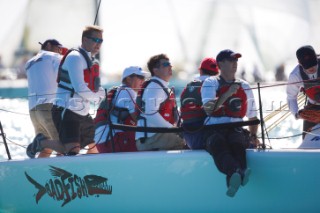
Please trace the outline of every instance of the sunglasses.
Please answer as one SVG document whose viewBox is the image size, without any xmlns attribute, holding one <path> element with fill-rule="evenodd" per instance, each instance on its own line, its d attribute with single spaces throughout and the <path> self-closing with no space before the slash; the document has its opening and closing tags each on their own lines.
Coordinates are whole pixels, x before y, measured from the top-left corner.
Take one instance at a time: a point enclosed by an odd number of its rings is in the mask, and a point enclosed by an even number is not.
<svg viewBox="0 0 320 213">
<path fill-rule="evenodd" d="M 92 40 L 94 42 L 100 44 L 103 42 L 103 39 L 93 37 L 87 36 L 86 35 L 87 38 Z"/>
<path fill-rule="evenodd" d="M 164 62 L 160 64 L 164 67 L 168 67 L 171 66 L 171 63 L 169 62 Z"/>
</svg>

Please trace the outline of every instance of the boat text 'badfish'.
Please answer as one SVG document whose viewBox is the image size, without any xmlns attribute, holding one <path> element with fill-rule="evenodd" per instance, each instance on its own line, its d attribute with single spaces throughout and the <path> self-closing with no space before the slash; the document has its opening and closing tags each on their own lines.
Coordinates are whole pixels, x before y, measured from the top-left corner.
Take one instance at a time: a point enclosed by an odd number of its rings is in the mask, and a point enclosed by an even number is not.
<svg viewBox="0 0 320 213">
<path fill-rule="evenodd" d="M 112 194 L 112 186 L 107 184 L 108 179 L 97 175 L 87 175 L 82 178 L 77 175 L 56 167 L 50 166 L 50 172 L 53 177 L 47 181 L 44 185 L 39 184 L 39 183 L 25 172 L 25 174 L 30 183 L 32 183 L 38 190 L 36 197 L 36 203 L 38 203 L 42 197 L 46 194 L 52 198 L 57 201 L 63 201 L 62 206 L 77 198 L 87 197 L 91 196 L 96 195 L 97 197 L 102 194 Z"/>
</svg>

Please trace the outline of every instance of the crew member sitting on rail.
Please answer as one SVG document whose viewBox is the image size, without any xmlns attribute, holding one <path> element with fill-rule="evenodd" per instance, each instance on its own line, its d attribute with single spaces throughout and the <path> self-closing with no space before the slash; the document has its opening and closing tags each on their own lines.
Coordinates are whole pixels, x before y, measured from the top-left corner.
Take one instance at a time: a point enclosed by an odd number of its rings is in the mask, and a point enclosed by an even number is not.
<svg viewBox="0 0 320 213">
<path fill-rule="evenodd" d="M 206 131 L 202 128 L 204 121 L 207 116 L 202 106 L 203 104 L 201 98 L 201 88 L 204 80 L 211 76 L 219 75 L 219 70 L 215 58 L 204 58 L 200 65 L 199 70 L 200 75 L 192 81 L 188 83 L 182 92 L 180 97 L 181 107 L 180 107 L 182 122 L 182 126 L 184 130 L 183 136 L 187 144 L 190 149 L 205 149 L 205 135 Z"/>
<path fill-rule="evenodd" d="M 257 120 L 257 112 L 252 91 L 248 83 L 241 79 L 236 79 L 235 76 L 237 69 L 238 59 L 242 55 L 227 49 L 221 51 L 216 58 L 220 72 L 220 76 L 209 77 L 204 81 L 201 92 L 204 109 L 208 117 L 205 122 L 205 125 L 217 124 L 224 123 L 241 122 L 245 116 L 252 120 Z M 251 172 L 250 168 L 247 168 L 246 151 L 251 141 L 257 144 L 260 143 L 256 136 L 258 125 L 254 125 L 249 127 L 251 138 L 248 131 L 240 127 L 232 127 L 220 129 L 214 129 L 206 141 L 206 150 L 212 155 L 217 167 L 222 173 L 226 174 L 228 191 L 227 189 L 227 195 L 233 197 L 241 185 L 243 186 L 247 184 L 249 176 Z"/>
<path fill-rule="evenodd" d="M 97 148 L 100 153 L 121 152 L 130 152 L 137 151 L 135 140 L 135 131 L 124 131 L 110 128 L 109 124 L 122 124 L 136 126 L 136 121 L 135 104 L 137 93 L 141 87 L 144 80 L 148 73 L 144 71 L 139 66 L 132 66 L 124 69 L 122 77 L 122 84 L 118 87 L 112 88 L 107 94 L 105 98 L 101 103 L 98 109 L 97 114 L 94 120 L 95 124 L 95 136 L 94 140 L 96 144 Z"/>
<path fill-rule="evenodd" d="M 138 92 L 137 101 L 137 112 L 140 113 L 137 126 L 142 127 L 157 127 L 170 128 L 177 126 L 178 118 L 178 113 L 175 100 L 174 91 L 168 88 L 169 82 L 172 76 L 172 66 L 168 57 L 164 54 L 160 54 L 151 57 L 148 62 L 148 68 L 152 76 L 150 80 L 144 82 L 142 89 Z M 162 133 L 146 132 L 136 132 L 136 143 L 138 151 L 159 150 L 177 150 L 185 148 L 185 141 L 175 133 L 170 133 L 166 132 Z"/>
</svg>

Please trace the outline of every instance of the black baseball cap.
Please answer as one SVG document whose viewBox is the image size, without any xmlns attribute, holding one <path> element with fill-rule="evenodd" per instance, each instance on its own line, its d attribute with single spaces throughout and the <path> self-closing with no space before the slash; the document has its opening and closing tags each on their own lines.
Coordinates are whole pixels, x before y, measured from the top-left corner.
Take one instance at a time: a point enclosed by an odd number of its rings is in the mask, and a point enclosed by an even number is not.
<svg viewBox="0 0 320 213">
<path fill-rule="evenodd" d="M 62 45 L 58 40 L 54 39 L 49 39 L 47 40 L 43 43 L 39 42 L 40 46 L 41 44 L 41 49 L 44 49 L 47 45 L 49 43 L 52 45 L 54 45 L 62 47 Z"/>
<path fill-rule="evenodd" d="M 220 51 L 216 57 L 216 61 L 218 62 L 222 61 L 226 59 L 234 58 L 235 59 L 240 58 L 242 55 L 240 53 L 236 53 L 229 49 L 225 49 L 225 50 Z"/>
<path fill-rule="evenodd" d="M 316 65 L 317 65 L 317 56 L 315 52 L 315 51 L 312 46 L 308 45 L 300 47 L 296 52 L 296 55 L 299 62 L 304 69 L 308 69 Z"/>
</svg>

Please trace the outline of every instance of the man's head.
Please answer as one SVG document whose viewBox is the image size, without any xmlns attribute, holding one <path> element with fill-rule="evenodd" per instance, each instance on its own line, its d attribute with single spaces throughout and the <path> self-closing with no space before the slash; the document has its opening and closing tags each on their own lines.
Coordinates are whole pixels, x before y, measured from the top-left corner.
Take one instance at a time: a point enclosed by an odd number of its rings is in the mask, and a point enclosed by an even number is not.
<svg viewBox="0 0 320 213">
<path fill-rule="evenodd" d="M 315 52 L 315 51 L 312 46 L 308 45 L 300 47 L 296 52 L 296 55 L 300 65 L 302 66 L 304 70 L 308 70 L 312 69 L 318 64 L 317 60 L 317 56 Z"/>
<path fill-rule="evenodd" d="M 172 66 L 167 55 L 163 54 L 159 54 L 159 55 L 152 56 L 149 60 L 147 64 L 149 70 L 151 74 L 151 76 L 155 76 L 165 81 L 169 81 L 172 76 Z"/>
<path fill-rule="evenodd" d="M 145 78 L 149 76 L 149 73 L 145 71 L 143 71 L 141 67 L 135 66 L 131 66 L 126 68 L 125 68 L 122 75 L 122 83 L 123 83 L 135 90 L 137 90 L 141 88 L 143 81 L 144 83 Z"/>
<path fill-rule="evenodd" d="M 228 74 L 234 75 L 237 69 L 237 65 L 238 59 L 239 58 L 242 56 L 240 53 L 236 53 L 229 49 L 225 49 L 225 50 L 220 51 L 217 56 L 216 59 L 218 66 L 221 72 L 221 74 L 225 74 L 223 73 L 228 72 Z"/>
<path fill-rule="evenodd" d="M 62 44 L 58 41 L 55 39 L 49 39 L 47 40 L 43 43 L 39 42 L 39 43 L 41 46 L 41 50 L 49 51 L 62 54 L 61 53 Z"/>
<path fill-rule="evenodd" d="M 86 51 L 91 52 L 92 55 L 96 55 L 100 50 L 101 45 L 103 41 L 103 37 L 102 36 L 103 30 L 99 26 L 93 25 L 89 25 L 91 26 L 86 26 L 82 34 L 82 49 L 83 47 Z"/>
<path fill-rule="evenodd" d="M 240 53 L 236 53 L 229 49 L 225 49 L 225 50 L 220 51 L 217 56 L 216 59 L 217 62 L 219 62 L 227 60 L 233 61 L 231 60 L 236 60 L 242 56 Z"/>
<path fill-rule="evenodd" d="M 219 73 L 219 71 L 217 63 L 215 59 L 213 58 L 204 58 L 201 63 L 199 68 L 200 74 L 201 75 L 207 75 L 211 76 L 214 75 L 218 75 Z"/>
</svg>

